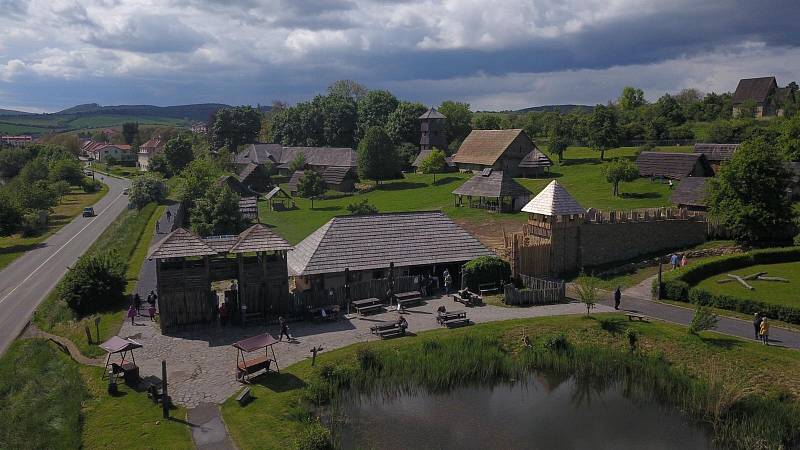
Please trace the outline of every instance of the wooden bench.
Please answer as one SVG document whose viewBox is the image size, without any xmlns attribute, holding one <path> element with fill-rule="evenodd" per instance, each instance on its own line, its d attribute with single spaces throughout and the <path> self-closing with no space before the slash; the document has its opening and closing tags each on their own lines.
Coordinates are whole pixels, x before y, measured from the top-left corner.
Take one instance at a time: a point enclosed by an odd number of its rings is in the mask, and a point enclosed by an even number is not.
<svg viewBox="0 0 800 450">
<path fill-rule="evenodd" d="M 444 322 L 457 319 L 466 318 L 466 311 L 449 311 L 439 314 L 437 317 L 437 322 L 440 324 L 444 324 Z"/>
<path fill-rule="evenodd" d="M 500 291 L 500 288 L 494 283 L 487 283 L 483 284 L 479 284 L 479 294 L 482 296 L 486 294 L 487 293 L 496 293 Z"/>
<path fill-rule="evenodd" d="M 394 294 L 394 297 L 398 303 L 402 305 L 405 308 L 409 306 L 417 305 L 421 304 L 422 296 L 420 291 L 410 291 Z"/>
<path fill-rule="evenodd" d="M 377 335 L 381 337 L 381 339 L 386 339 L 396 337 L 400 337 L 405 335 L 405 329 L 401 327 L 394 323 L 393 326 L 381 329 L 376 332 Z"/>
<path fill-rule="evenodd" d="M 482 298 L 480 295 L 467 291 L 467 296 L 462 296 L 460 292 L 457 292 L 452 295 L 454 301 L 464 304 L 466 306 L 472 306 L 482 304 Z"/>
<path fill-rule="evenodd" d="M 627 313 L 626 316 L 628 317 L 629 321 L 633 321 L 636 320 L 644 322 L 648 322 L 648 320 L 646 316 L 634 313 Z"/>
<path fill-rule="evenodd" d="M 387 322 L 379 324 L 370 327 L 371 332 L 374 334 L 378 334 L 381 332 L 395 328 L 397 328 L 397 323 L 395 322 Z"/>
<path fill-rule="evenodd" d="M 269 372 L 272 360 L 265 355 L 263 355 L 255 358 L 243 361 L 238 361 L 237 368 L 237 379 L 240 380 L 244 379 L 247 375 L 251 375 L 256 372 L 263 370 Z"/>
<path fill-rule="evenodd" d="M 363 315 L 366 313 L 370 313 L 378 311 L 384 308 L 383 302 L 376 298 L 369 298 L 352 302 L 352 306 L 355 308 L 359 315 Z"/>
<path fill-rule="evenodd" d="M 236 400 L 240 405 L 240 406 L 244 406 L 249 403 L 252 399 L 250 387 L 244 389 L 237 395 Z"/>
<path fill-rule="evenodd" d="M 470 324 L 470 320 L 465 316 L 463 317 L 457 317 L 451 318 L 447 320 L 442 321 L 442 325 L 443 325 L 449 328 L 453 328 Z"/>
</svg>

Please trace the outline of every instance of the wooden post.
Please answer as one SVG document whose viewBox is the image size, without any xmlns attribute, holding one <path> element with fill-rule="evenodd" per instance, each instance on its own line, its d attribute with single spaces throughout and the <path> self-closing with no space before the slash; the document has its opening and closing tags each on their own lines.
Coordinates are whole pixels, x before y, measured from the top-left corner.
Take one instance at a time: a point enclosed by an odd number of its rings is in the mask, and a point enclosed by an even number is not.
<svg viewBox="0 0 800 450">
<path fill-rule="evenodd" d="M 659 257 L 658 278 L 657 295 L 657 299 L 660 300 L 662 299 L 662 274 L 663 264 L 660 257 Z"/>
<path fill-rule="evenodd" d="M 162 410 L 164 419 L 169 419 L 169 405 L 167 383 L 167 376 L 166 361 L 162 359 L 161 367 L 162 365 Z"/>
</svg>

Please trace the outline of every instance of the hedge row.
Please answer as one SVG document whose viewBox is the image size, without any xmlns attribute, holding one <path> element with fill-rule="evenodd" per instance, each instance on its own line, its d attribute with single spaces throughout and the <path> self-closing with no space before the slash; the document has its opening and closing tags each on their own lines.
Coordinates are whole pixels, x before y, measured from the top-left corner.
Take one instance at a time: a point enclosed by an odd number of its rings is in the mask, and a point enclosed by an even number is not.
<svg viewBox="0 0 800 450">
<path fill-rule="evenodd" d="M 692 286 L 709 277 L 722 273 L 754 265 L 782 263 L 800 261 L 800 247 L 787 247 L 780 248 L 757 250 L 746 253 L 717 257 L 680 269 L 666 273 L 662 278 L 661 290 L 662 298 L 679 301 L 683 301 L 751 314 L 759 312 L 771 318 L 776 319 L 789 323 L 800 324 L 800 308 L 776 305 L 750 299 L 720 294 L 713 294 L 703 289 Z M 653 293 L 657 293 L 658 285 L 657 279 L 653 284 Z"/>
</svg>

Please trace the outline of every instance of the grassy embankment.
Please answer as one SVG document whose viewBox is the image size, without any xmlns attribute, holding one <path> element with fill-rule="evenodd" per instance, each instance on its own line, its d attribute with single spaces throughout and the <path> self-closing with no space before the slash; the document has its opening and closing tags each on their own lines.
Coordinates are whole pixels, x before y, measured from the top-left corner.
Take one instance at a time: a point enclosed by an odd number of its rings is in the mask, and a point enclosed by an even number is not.
<svg viewBox="0 0 800 450">
<path fill-rule="evenodd" d="M 711 276 L 699 282 L 696 286 L 713 294 L 733 296 L 774 304 L 800 308 L 800 300 L 797 296 L 797 290 L 800 283 L 800 262 L 756 265 L 741 269 L 731 270 L 724 273 Z M 723 284 L 718 283 L 718 280 L 727 279 L 726 273 L 744 276 L 759 272 L 766 272 L 767 276 L 785 278 L 788 282 L 752 280 L 748 282 L 755 290 L 749 291 L 741 284 L 733 280 Z"/>
<path fill-rule="evenodd" d="M 481 210 L 454 206 L 452 191 L 470 177 L 466 174 L 449 173 L 437 175 L 437 183 L 432 183 L 433 175 L 407 174 L 405 179 L 385 182 L 375 190 L 365 193 L 342 197 L 338 192 L 336 198 L 314 201 L 314 209 L 311 209 L 311 200 L 296 197 L 297 209 L 290 211 L 272 212 L 265 201 L 260 202 L 259 209 L 262 222 L 272 225 L 276 231 L 291 243 L 297 243 L 334 216 L 347 214 L 346 205 L 366 199 L 382 212 L 442 209 L 452 218 L 473 221 L 493 221 L 499 223 L 506 220 L 524 222 L 528 217 L 524 214 L 496 214 Z M 573 147 L 566 150 L 564 162 L 553 166 L 550 175 L 536 179 L 516 179 L 535 195 L 552 180 L 558 180 L 583 206 L 604 209 L 628 209 L 669 206 L 669 190 L 667 184 L 651 182 L 648 178 L 621 185 L 622 196 L 614 197 L 611 193 L 611 186 L 600 173 L 605 162 L 600 162 L 598 152 L 582 147 Z M 634 158 L 636 148 L 626 147 L 606 151 L 606 162 L 616 158 Z M 691 151 L 691 147 L 664 147 L 660 151 Z"/>
<path fill-rule="evenodd" d="M 69 131 L 86 130 L 98 128 L 117 127 L 126 122 L 136 122 L 141 125 L 169 125 L 176 126 L 185 125 L 186 121 L 174 118 L 140 115 L 94 114 L 90 115 L 82 114 L 49 114 L 45 116 L 39 115 L 5 116 L 0 116 L 0 134 L 40 134 Z"/>
<path fill-rule="evenodd" d="M 24 237 L 18 234 L 6 237 L 0 237 L 0 271 L 27 251 L 35 248 L 62 227 L 68 223 L 75 217 L 82 213 L 83 208 L 94 204 L 102 198 L 108 191 L 108 187 L 104 183 L 100 191 L 93 193 L 86 193 L 82 189 L 73 187 L 70 193 L 64 196 L 59 204 L 54 209 L 49 218 L 49 224 L 41 235 L 30 237 Z"/>
<path fill-rule="evenodd" d="M 187 416 L 183 408 L 172 409 L 171 416 L 181 420 L 162 420 L 160 407 L 153 405 L 144 392 L 136 392 L 123 384 L 119 385 L 120 394 L 114 397 L 108 396 L 101 368 L 80 366 L 50 342 L 38 338 L 15 341 L 0 361 L 0 449 L 100 449 L 115 448 L 138 449 L 188 449 L 192 447 L 188 429 L 182 421 Z"/>
<path fill-rule="evenodd" d="M 90 357 L 100 356 L 105 353 L 96 345 L 117 333 L 124 318 L 124 314 L 127 304 L 109 305 L 107 310 L 84 317 L 77 317 L 65 303 L 60 300 L 54 289 L 34 313 L 34 322 L 40 329 L 66 337 L 76 344 L 83 354 Z M 135 288 L 141 266 L 145 258 L 156 223 L 165 207 L 154 204 L 150 204 L 141 210 L 126 210 L 104 231 L 85 254 L 93 254 L 105 253 L 113 250 L 128 262 L 126 294 L 132 293 Z M 87 325 L 92 331 L 94 343 L 90 344 L 84 330 Z M 98 339 L 94 322 L 96 318 L 100 318 L 99 330 L 100 334 Z"/>
<path fill-rule="evenodd" d="M 242 408 L 232 398 L 223 405 L 223 417 L 234 439 L 241 448 L 282 448 L 303 436 L 326 434 L 314 418 L 313 403 L 323 403 L 347 388 L 378 391 L 420 387 L 430 390 L 440 390 L 474 382 L 517 379 L 526 371 L 539 369 L 586 376 L 601 384 L 616 381 L 627 383 L 643 396 L 654 395 L 656 400 L 679 408 L 694 419 L 711 424 L 724 448 L 776 448 L 779 443 L 796 439 L 800 433 L 800 352 L 765 346 L 707 332 L 700 337 L 687 334 L 684 327 L 660 323 L 631 323 L 619 315 L 604 315 L 537 318 L 482 324 L 457 330 L 436 330 L 397 340 L 363 343 L 320 354 L 316 368 L 312 368 L 308 360 L 293 365 L 279 373 L 264 376 L 251 386 L 255 401 Z M 639 337 L 635 352 L 630 352 L 626 329 L 634 330 Z M 533 348 L 525 348 L 520 340 L 525 334 L 532 339 Z M 557 345 L 564 340 L 553 339 L 561 335 L 566 338 L 567 345 Z"/>
<path fill-rule="evenodd" d="M 97 171 L 111 174 L 116 176 L 125 178 L 129 178 L 141 175 L 143 173 L 137 167 L 133 167 L 116 165 L 110 165 L 105 163 L 93 162 L 91 164 L 91 168 Z"/>
</svg>

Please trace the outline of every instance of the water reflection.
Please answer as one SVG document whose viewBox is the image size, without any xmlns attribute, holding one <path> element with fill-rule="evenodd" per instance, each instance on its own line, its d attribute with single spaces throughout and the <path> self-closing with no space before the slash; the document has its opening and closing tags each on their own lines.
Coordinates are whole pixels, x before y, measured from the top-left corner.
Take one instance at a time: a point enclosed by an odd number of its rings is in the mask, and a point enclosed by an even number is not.
<svg viewBox="0 0 800 450">
<path fill-rule="evenodd" d="M 343 449 L 627 449 L 711 449 L 710 436 L 704 429 L 690 423 L 676 411 L 663 407 L 652 401 L 632 400 L 624 385 L 616 383 L 610 385 L 602 380 L 538 373 L 521 382 L 459 388 L 450 392 L 430 394 L 425 392 L 397 393 L 390 395 L 349 395 L 339 401 L 336 410 L 336 434 Z"/>
</svg>

